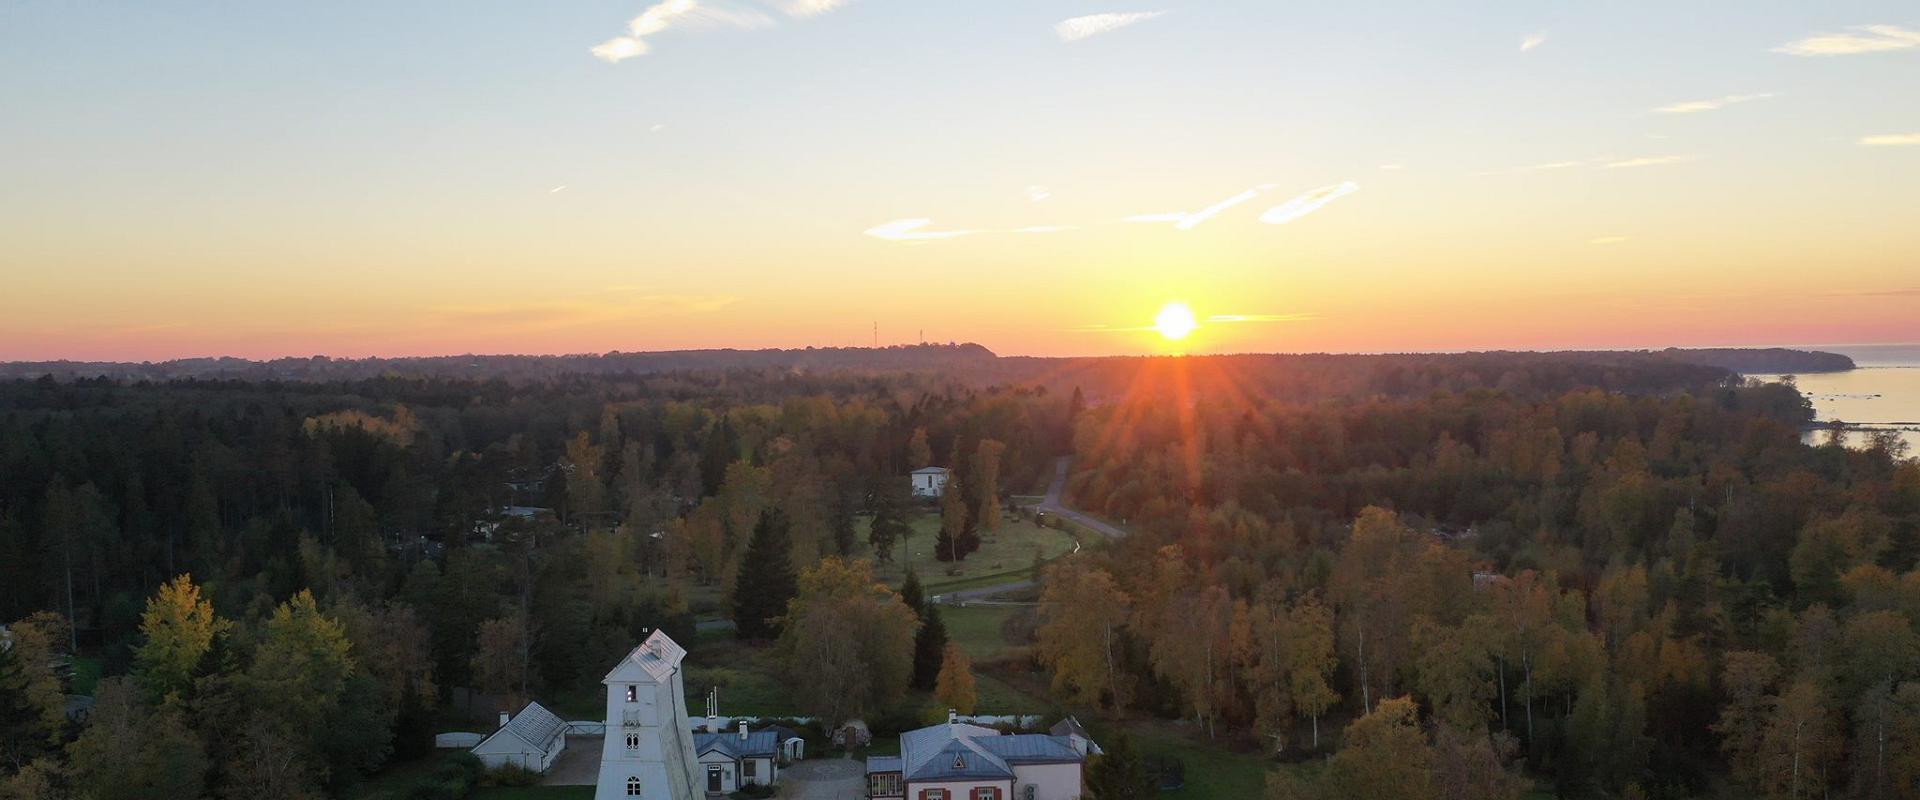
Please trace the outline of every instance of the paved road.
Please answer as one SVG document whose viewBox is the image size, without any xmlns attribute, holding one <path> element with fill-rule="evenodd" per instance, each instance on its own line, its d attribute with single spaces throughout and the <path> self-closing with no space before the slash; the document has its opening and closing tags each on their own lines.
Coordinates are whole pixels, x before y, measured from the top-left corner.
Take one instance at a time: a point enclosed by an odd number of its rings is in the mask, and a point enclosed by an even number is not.
<svg viewBox="0 0 1920 800">
<path fill-rule="evenodd" d="M 1125 530 L 1066 506 L 1061 498 L 1069 472 L 1072 457 L 1062 456 L 1057 459 L 1055 475 L 1042 502 L 1028 507 L 1037 511 L 1061 516 L 1111 539 L 1125 538 Z"/>
<path fill-rule="evenodd" d="M 792 800 L 858 800 L 866 795 L 865 767 L 863 762 L 841 758 L 807 760 L 796 762 L 780 770 L 779 783 L 781 787 L 780 796 Z"/>
</svg>

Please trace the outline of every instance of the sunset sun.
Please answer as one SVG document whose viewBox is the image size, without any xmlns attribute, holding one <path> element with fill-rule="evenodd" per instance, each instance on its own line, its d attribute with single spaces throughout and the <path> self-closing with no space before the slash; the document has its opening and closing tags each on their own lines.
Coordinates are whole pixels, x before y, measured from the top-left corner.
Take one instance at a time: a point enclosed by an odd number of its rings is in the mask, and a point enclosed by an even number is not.
<svg viewBox="0 0 1920 800">
<path fill-rule="evenodd" d="M 1198 327 L 1194 314 L 1184 302 L 1169 302 L 1160 309 L 1155 318 L 1154 328 L 1167 340 L 1180 340 L 1185 338 Z"/>
</svg>

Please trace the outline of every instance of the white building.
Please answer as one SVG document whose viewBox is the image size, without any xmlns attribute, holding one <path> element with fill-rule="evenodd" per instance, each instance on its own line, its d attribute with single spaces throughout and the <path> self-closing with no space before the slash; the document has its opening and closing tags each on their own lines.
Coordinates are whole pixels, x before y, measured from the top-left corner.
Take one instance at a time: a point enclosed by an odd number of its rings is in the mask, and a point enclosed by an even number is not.
<svg viewBox="0 0 1920 800">
<path fill-rule="evenodd" d="M 1078 725 L 1057 725 L 1050 733 L 1004 735 L 993 729 L 954 721 L 951 712 L 947 723 L 907 732 L 901 736 L 901 755 L 867 758 L 868 793 L 872 799 L 907 798 L 914 800 L 1076 800 L 1081 797 L 1085 762 L 1089 754 L 1101 752 Z"/>
<path fill-rule="evenodd" d="M 516 715 L 509 716 L 503 711 L 500 727 L 471 750 L 489 769 L 511 765 L 543 774 L 565 748 L 566 723 L 536 702 L 530 702 Z"/>
<path fill-rule="evenodd" d="M 605 740 L 595 800 L 689 800 L 703 796 L 694 741 L 685 704 L 681 663 L 687 652 L 662 631 L 655 631 L 607 674 L 603 681 L 607 688 L 607 716 Z"/>
<path fill-rule="evenodd" d="M 731 793 L 749 784 L 770 784 L 777 780 L 780 767 L 803 752 L 803 742 L 796 733 L 773 725 L 758 731 L 749 731 L 746 721 L 739 721 L 737 731 L 716 731 L 709 725 L 709 732 L 693 734 L 697 756 L 704 775 L 703 789 L 708 793 Z"/>
<path fill-rule="evenodd" d="M 913 471 L 909 477 L 911 482 L 912 494 L 916 497 L 938 498 L 943 494 L 949 478 L 949 469 L 942 467 L 930 466 Z"/>
</svg>

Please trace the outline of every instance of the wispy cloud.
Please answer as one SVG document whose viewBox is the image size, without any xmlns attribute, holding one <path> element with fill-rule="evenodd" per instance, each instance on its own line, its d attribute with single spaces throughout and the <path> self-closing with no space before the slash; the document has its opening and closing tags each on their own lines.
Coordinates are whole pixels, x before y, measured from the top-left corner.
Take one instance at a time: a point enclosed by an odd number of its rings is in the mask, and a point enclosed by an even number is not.
<svg viewBox="0 0 1920 800">
<path fill-rule="evenodd" d="M 1519 52 L 1529 52 L 1535 49 L 1544 43 L 1547 38 L 1545 32 L 1537 32 L 1528 35 L 1523 38 L 1519 46 Z"/>
<path fill-rule="evenodd" d="M 1686 155 L 1668 155 L 1653 157 L 1643 157 L 1618 160 L 1609 162 L 1604 165 L 1606 169 L 1631 168 L 1675 164 L 1693 160 L 1694 156 Z"/>
<path fill-rule="evenodd" d="M 1862 136 L 1858 141 L 1861 146 L 1909 146 L 1920 145 L 1920 133 L 1907 133 L 1905 134 L 1887 134 Z"/>
<path fill-rule="evenodd" d="M 777 4 L 785 14 L 795 17 L 810 17 L 826 13 L 846 5 L 852 0 L 783 0 Z"/>
<path fill-rule="evenodd" d="M 650 318 L 666 315 L 715 312 L 737 302 L 739 298 L 731 295 L 699 295 L 660 293 L 646 293 L 645 287 L 633 286 L 608 287 L 594 297 L 566 298 L 494 304 L 440 306 L 432 308 L 434 322 L 457 325 L 478 323 L 524 329 L 549 329 Z"/>
<path fill-rule="evenodd" d="M 1031 202 L 1040 202 L 1046 200 L 1051 196 L 1051 192 L 1042 186 L 1036 185 L 1025 186 L 1024 193 Z"/>
<path fill-rule="evenodd" d="M 1627 241 L 1627 237 L 1621 236 L 1603 236 L 1593 238 L 1588 240 L 1587 244 L 1595 246 L 1602 246 L 1618 244 Z"/>
<path fill-rule="evenodd" d="M 554 187 L 549 190 L 549 194 L 555 194 L 560 192 L 568 188 L 567 185 L 559 185 Z"/>
<path fill-rule="evenodd" d="M 624 35 L 614 37 L 590 49 L 594 56 L 612 64 L 651 52 L 650 37 L 673 28 L 686 27 L 716 27 L 759 28 L 775 25 L 774 17 L 763 11 L 726 0 L 663 0 L 648 7 L 639 15 L 630 20 Z M 845 5 L 851 0 L 766 0 L 766 4 L 791 17 L 804 18 L 820 15 Z"/>
<path fill-rule="evenodd" d="M 886 240 L 909 242 L 954 238 L 980 232 L 973 230 L 921 230 L 932 222 L 927 218 L 905 218 L 887 222 L 864 231 L 865 235 Z"/>
<path fill-rule="evenodd" d="M 1078 226 L 1054 225 L 1034 225 L 1013 229 L 1011 233 L 1028 234 L 1035 234 L 1052 233 L 1075 230 Z"/>
<path fill-rule="evenodd" d="M 1335 199 L 1355 191 L 1360 187 L 1352 181 L 1346 181 L 1341 183 L 1318 188 L 1297 196 L 1278 206 L 1268 209 L 1259 218 L 1261 222 L 1269 224 L 1285 224 L 1318 210 Z"/>
<path fill-rule="evenodd" d="M 1384 171 L 1399 171 L 1405 169 L 1404 164 L 1393 163 L 1379 164 L 1377 169 Z"/>
<path fill-rule="evenodd" d="M 1770 98 L 1775 96 L 1771 93 L 1749 93 L 1746 94 L 1727 95 L 1717 98 L 1672 103 L 1652 109 L 1655 113 L 1680 114 L 1689 114 L 1717 110 L 1729 105 Z"/>
<path fill-rule="evenodd" d="M 1315 319 L 1315 315 L 1300 313 L 1290 314 L 1217 314 L 1206 317 L 1204 321 L 1208 323 L 1262 323 L 1289 322 Z"/>
<path fill-rule="evenodd" d="M 1187 214 L 1174 224 L 1177 230 L 1190 230 L 1205 221 L 1228 209 L 1254 199 L 1263 191 L 1272 188 L 1272 184 L 1263 184 L 1224 199 L 1198 211 Z"/>
<path fill-rule="evenodd" d="M 1068 18 L 1054 25 L 1055 36 L 1062 42 L 1076 42 L 1161 16 L 1165 11 L 1140 11 L 1138 12 L 1124 12 L 1104 13 Z"/>
<path fill-rule="evenodd" d="M 1800 56 L 1837 56 L 1908 49 L 1920 46 L 1920 32 L 1892 25 L 1865 25 L 1849 27 L 1846 32 L 1817 34 L 1773 48 L 1774 52 Z"/>
</svg>

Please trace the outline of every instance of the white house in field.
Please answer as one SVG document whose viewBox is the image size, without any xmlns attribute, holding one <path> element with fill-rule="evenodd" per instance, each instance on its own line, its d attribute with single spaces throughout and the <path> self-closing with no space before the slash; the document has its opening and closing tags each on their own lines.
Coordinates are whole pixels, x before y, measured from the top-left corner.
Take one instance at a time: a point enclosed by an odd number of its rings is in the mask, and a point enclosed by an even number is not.
<svg viewBox="0 0 1920 800">
<path fill-rule="evenodd" d="M 509 765 L 544 773 L 565 748 L 567 723 L 535 702 L 529 702 L 516 716 L 501 712 L 501 725 L 470 751 L 490 769 Z"/>
<path fill-rule="evenodd" d="M 1056 725 L 1048 734 L 1003 734 L 991 728 L 957 722 L 951 712 L 947 723 L 907 732 L 901 736 L 901 755 L 867 758 L 868 795 L 875 800 L 1076 800 L 1082 795 L 1083 773 L 1088 755 L 1101 752 L 1077 723 Z"/>
<path fill-rule="evenodd" d="M 595 800 L 690 800 L 704 795 L 696 749 L 685 702 L 681 664 L 687 652 L 663 632 L 656 630 L 612 669 L 602 681 L 608 690 L 605 741 L 595 796 Z"/>
<path fill-rule="evenodd" d="M 910 475 L 912 493 L 915 497 L 938 498 L 943 494 L 949 478 L 949 469 L 942 467 L 930 466 L 913 471 Z"/>
</svg>

